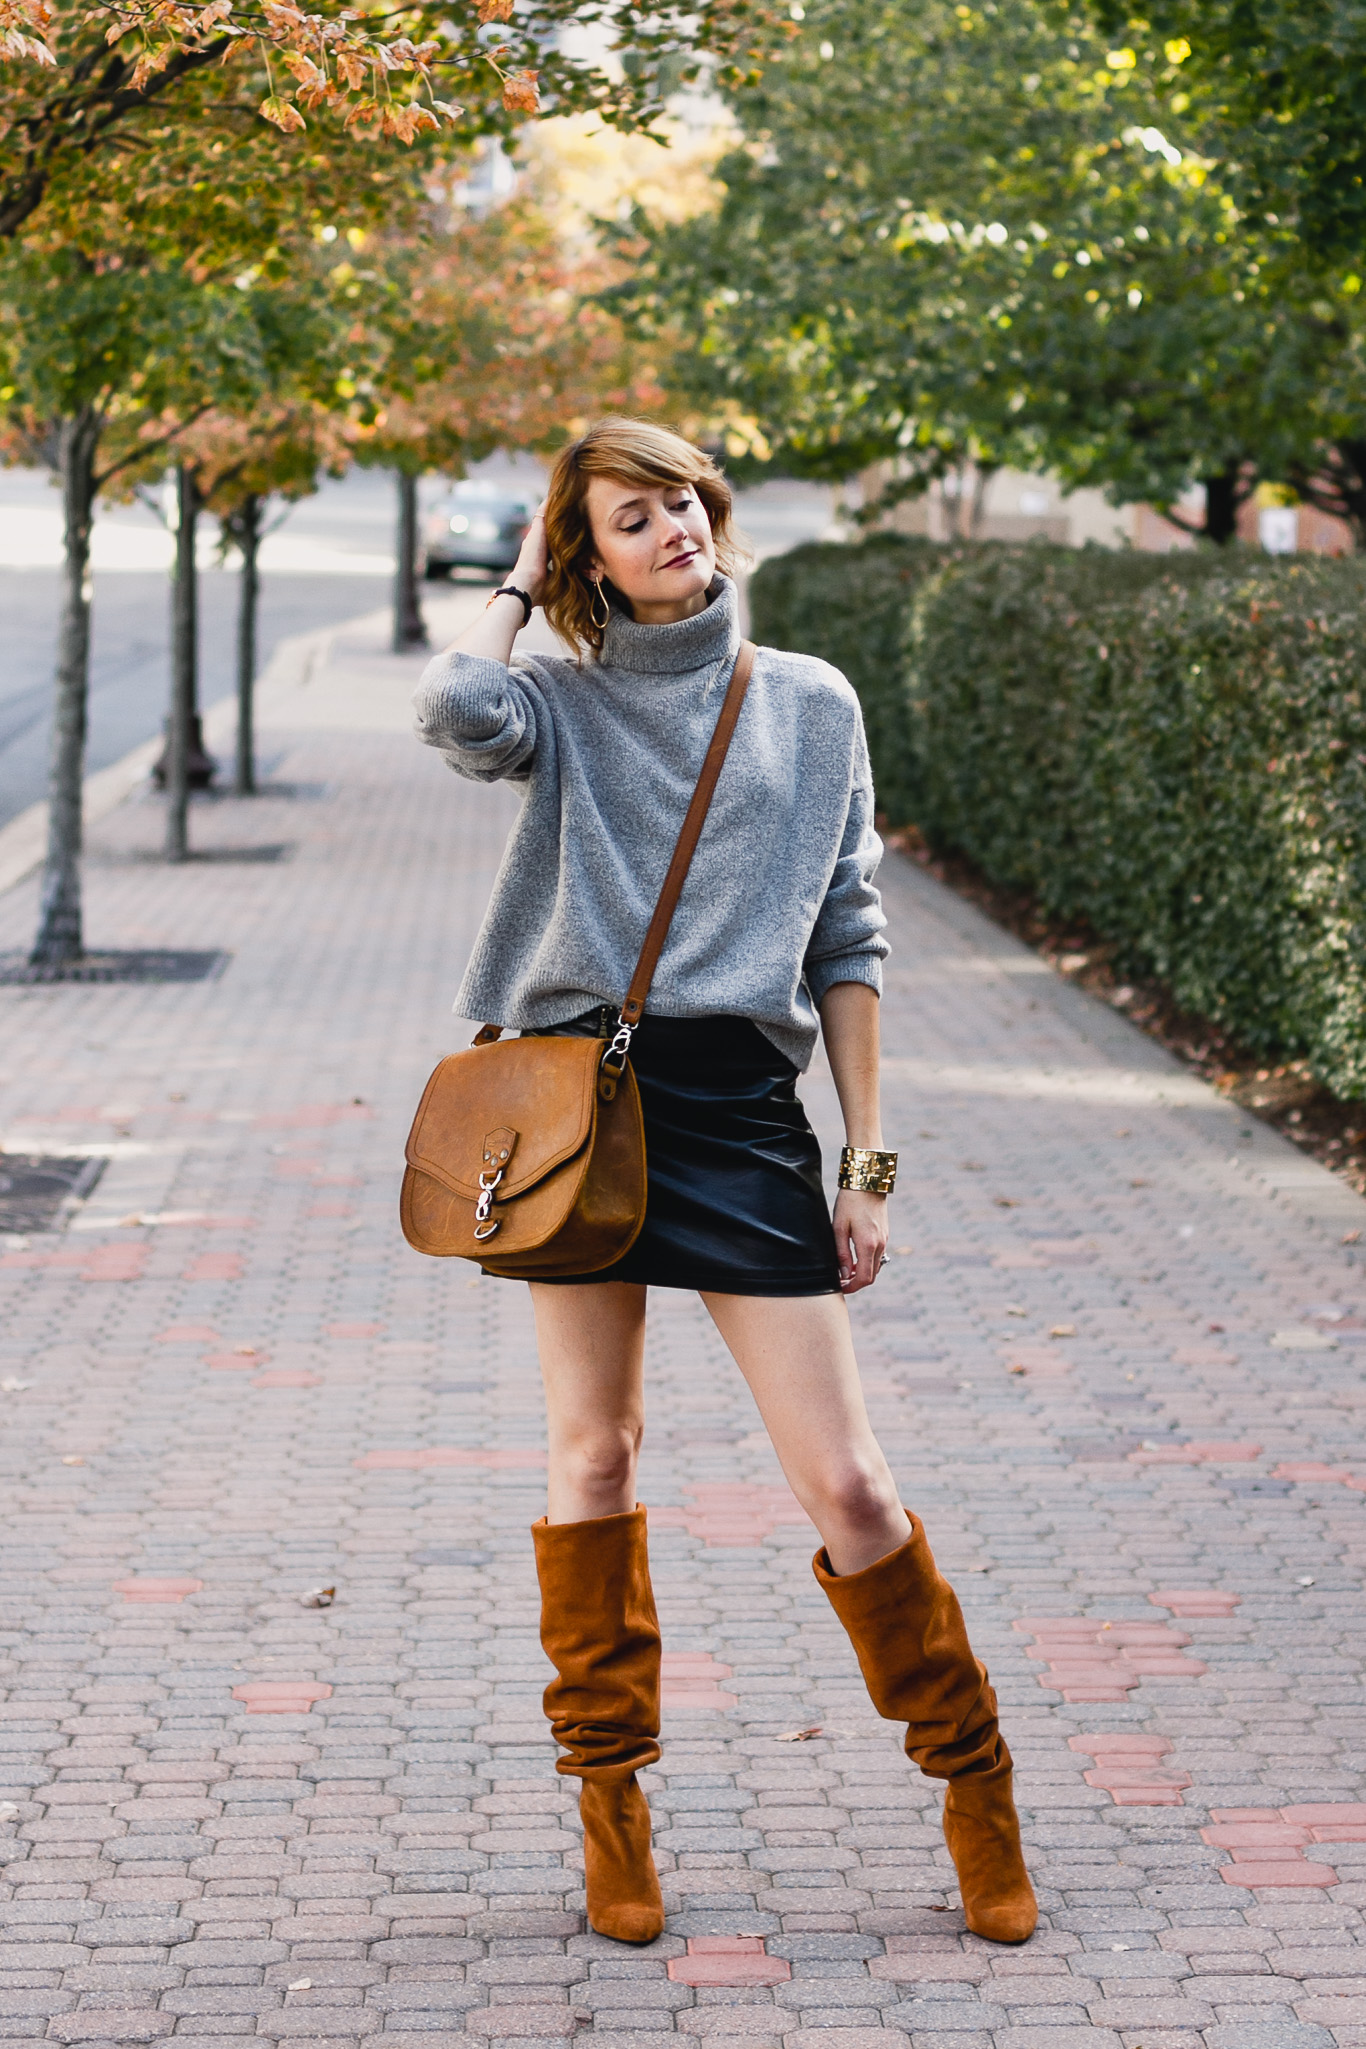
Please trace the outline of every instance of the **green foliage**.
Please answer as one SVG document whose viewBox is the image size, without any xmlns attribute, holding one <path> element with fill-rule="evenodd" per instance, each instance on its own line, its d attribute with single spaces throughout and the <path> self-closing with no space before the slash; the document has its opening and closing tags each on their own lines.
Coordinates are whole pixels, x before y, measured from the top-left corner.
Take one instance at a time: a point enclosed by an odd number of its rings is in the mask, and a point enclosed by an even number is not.
<svg viewBox="0 0 1366 2049">
<path fill-rule="evenodd" d="M 1307 1059 L 1318 1077 L 1343 1096 L 1366 1097 L 1366 641 L 1361 632 L 1366 564 L 1308 558 L 1276 563 L 1254 553 L 1145 555 L 1033 545 L 940 550 L 933 570 L 921 554 L 900 611 L 900 662 L 890 655 L 894 549 L 810 549 L 760 571 L 762 631 L 782 645 L 807 647 L 847 667 L 869 662 L 860 684 L 888 727 L 900 703 L 906 731 L 885 798 L 909 789 L 917 822 L 933 843 L 965 852 L 993 881 L 1029 888 L 1054 912 L 1081 915 L 1117 947 L 1121 971 L 1159 976 L 1185 1008 L 1217 1020 L 1253 1049 Z M 883 593 L 870 624 L 863 606 L 880 573 Z"/>
<path fill-rule="evenodd" d="M 1347 261 L 1359 270 L 1366 245 L 1366 11 L 1359 0 L 1145 0 L 1139 20 L 1129 0 L 1094 0 L 1093 11 L 1107 34 L 1132 40 L 1142 63 L 1158 75 L 1177 70 L 1169 90 L 1198 125 L 1207 151 L 1230 166 L 1233 182 L 1246 206 L 1295 216 L 1309 253 L 1328 261 Z"/>
<path fill-rule="evenodd" d="M 897 825 L 916 815 L 922 794 L 911 746 L 902 654 L 907 612 L 920 583 L 940 569 L 948 551 L 927 540 L 879 533 L 856 546 L 812 542 L 767 560 L 755 572 L 749 586 L 752 631 L 756 640 L 775 647 L 817 655 L 840 669 L 854 686 L 862 706 L 880 809 Z"/>
<path fill-rule="evenodd" d="M 689 395 L 738 437 L 750 428 L 789 470 L 840 477 L 888 459 L 911 489 L 963 463 L 1053 469 L 1071 486 L 1101 486 L 1118 500 L 1172 504 L 1193 481 L 1221 480 L 1223 539 L 1254 471 L 1279 479 L 1318 468 L 1321 449 L 1358 430 L 1366 408 L 1356 277 L 1307 276 L 1289 230 L 1241 214 L 1170 95 L 1182 67 L 1113 49 L 1081 12 L 1043 0 L 998 0 L 976 8 L 932 0 L 809 0 L 799 40 L 733 103 L 744 142 L 719 165 L 720 198 L 713 212 L 673 225 L 635 221 L 624 238 L 635 258 L 618 298 L 645 330 L 687 335 L 679 370 Z"/>
</svg>

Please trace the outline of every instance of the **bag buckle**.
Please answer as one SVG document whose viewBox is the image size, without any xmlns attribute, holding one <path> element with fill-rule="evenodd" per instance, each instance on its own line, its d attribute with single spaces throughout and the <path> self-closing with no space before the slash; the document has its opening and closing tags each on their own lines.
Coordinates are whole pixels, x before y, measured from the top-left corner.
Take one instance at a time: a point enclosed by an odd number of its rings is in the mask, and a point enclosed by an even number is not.
<svg viewBox="0 0 1366 2049">
<path fill-rule="evenodd" d="M 500 1226 L 500 1220 L 491 1218 L 493 1194 L 503 1178 L 503 1169 L 499 1168 L 491 1175 L 481 1171 L 479 1175 L 479 1194 L 474 1215 L 474 1236 L 477 1242 L 483 1242 L 492 1236 Z"/>
<path fill-rule="evenodd" d="M 599 1093 L 604 1101 L 612 1101 L 625 1068 L 635 1028 L 619 1016 L 615 1034 L 605 1049 L 599 1065 Z"/>
</svg>

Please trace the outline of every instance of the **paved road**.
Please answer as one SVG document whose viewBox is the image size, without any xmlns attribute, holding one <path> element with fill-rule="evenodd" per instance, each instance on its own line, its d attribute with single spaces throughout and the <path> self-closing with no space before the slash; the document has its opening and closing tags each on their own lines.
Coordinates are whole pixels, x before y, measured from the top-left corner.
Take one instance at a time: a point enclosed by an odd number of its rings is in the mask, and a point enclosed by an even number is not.
<svg viewBox="0 0 1366 2049">
<path fill-rule="evenodd" d="M 529 1522 L 540 1511 L 543 1441 L 530 1322 L 521 1290 L 409 1254 L 395 1228 L 396 1167 L 411 1105 L 433 1060 L 461 1038 L 446 1009 L 497 858 L 511 800 L 458 783 L 404 732 L 412 671 L 356 628 L 305 687 L 273 697 L 268 739 L 303 796 L 197 805 L 196 840 L 225 858 L 165 870 L 155 801 L 132 801 L 97 828 L 89 916 L 100 943 L 228 947 L 223 978 L 200 986 L 0 991 L 0 1137 L 9 1149 L 99 1148 L 110 1164 L 71 1231 L 0 1251 L 5 1577 L 0 1663 L 0 2032 L 72 2044 L 298 2038 L 353 2049 L 373 2035 L 642 2049 L 669 2034 L 763 2049 L 1362 2049 L 1366 2042 L 1366 1737 L 1361 1688 L 1365 1536 L 1363 1204 L 914 869 L 893 860 L 885 877 L 896 959 L 885 1002 L 890 1129 L 906 1160 L 892 1267 L 855 1312 L 871 1405 L 908 1499 L 923 1512 L 1002 1693 L 1045 1922 L 1024 1952 L 1003 1952 L 964 1934 L 935 1802 L 873 1714 L 807 1565 L 813 1541 L 698 1304 L 664 1292 L 652 1303 L 645 1491 L 668 1660 L 665 1757 L 649 1777 L 670 1929 L 639 1954 L 582 1933 L 579 1835 L 543 1729 Z M 0 946 L 22 943 L 34 910 L 32 884 L 0 900 Z M 815 1071 L 806 1095 L 833 1143 L 829 1078 Z M 300 1606 L 307 1589 L 336 1583 L 331 1609 Z M 228 858 L 274 843 L 289 859 Z"/>
<path fill-rule="evenodd" d="M 0 470 L 0 754 L 0 825 L 46 794 L 49 717 L 59 595 L 60 502 L 43 472 Z M 96 524 L 89 767 L 92 772 L 108 766 L 158 731 L 164 717 L 169 689 L 169 539 L 152 510 L 136 505 L 109 507 Z M 263 550 L 260 639 L 263 664 L 283 637 L 347 620 L 362 607 L 386 602 L 391 575 L 395 492 L 389 474 L 356 470 L 295 507 Z M 234 689 L 237 577 L 216 565 L 216 525 L 206 520 L 201 583 L 201 704 L 207 708 Z M 740 495 L 740 511 L 762 556 L 823 532 L 830 522 L 832 493 L 821 486 L 781 483 Z M 534 485 L 542 470 L 531 458 L 495 456 L 479 472 L 522 475 Z M 444 487 L 438 478 L 423 481 L 424 502 L 438 497 Z"/>
</svg>

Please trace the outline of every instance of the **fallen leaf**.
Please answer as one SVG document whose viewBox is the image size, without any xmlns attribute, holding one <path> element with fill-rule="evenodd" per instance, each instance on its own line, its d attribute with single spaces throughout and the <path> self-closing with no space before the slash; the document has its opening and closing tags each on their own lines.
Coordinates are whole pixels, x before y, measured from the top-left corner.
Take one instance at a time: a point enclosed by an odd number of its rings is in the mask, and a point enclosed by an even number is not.
<svg viewBox="0 0 1366 2049">
<path fill-rule="evenodd" d="M 289 1983 L 286 1989 L 290 1992 L 302 1991 L 312 1989 L 312 1980 L 308 1976 Z"/>
<path fill-rule="evenodd" d="M 819 1736 L 824 1733 L 822 1725 L 815 1725 L 807 1728 L 785 1732 L 777 1736 L 776 1740 L 784 1742 L 802 1742 Z"/>
<path fill-rule="evenodd" d="M 85 1460 L 82 1455 L 64 1455 L 61 1459 L 61 1463 L 66 1466 L 84 1466 Z"/>
<path fill-rule="evenodd" d="M 1028 1369 L 1022 1365 L 1015 1365 L 1009 1369 L 1011 1376 L 1026 1376 Z"/>
<path fill-rule="evenodd" d="M 134 1227 L 141 1226 L 144 1220 L 140 1213 L 129 1213 L 118 1220 L 117 1228 Z"/>
<path fill-rule="evenodd" d="M 255 1357 L 257 1348 L 252 1344 L 238 1344 L 233 1347 L 234 1354 L 240 1356 Z"/>
<path fill-rule="evenodd" d="M 1209 1322 L 1207 1326 L 1209 1332 L 1214 1333 L 1221 1333 L 1225 1330 L 1225 1326 L 1219 1322 Z"/>
<path fill-rule="evenodd" d="M 336 1590 L 335 1586 L 315 1588 L 299 1596 L 300 1605 L 311 1608 L 325 1609 L 332 1605 L 335 1597 Z"/>
<path fill-rule="evenodd" d="M 994 1205 L 1000 1207 L 1008 1209 L 1020 1206 L 1019 1200 L 1000 1196 L 993 1198 Z"/>
<path fill-rule="evenodd" d="M 1303 1587 L 1310 1587 L 1315 1584 L 1315 1580 L 1313 1576 L 1302 1576 L 1297 1579 L 1297 1584 Z"/>
<path fill-rule="evenodd" d="M 986 1171 L 985 1163 L 974 1161 L 976 1160 L 965 1160 L 960 1163 L 962 1170 L 974 1172 L 982 1172 Z"/>
<path fill-rule="evenodd" d="M 1132 1134 L 1129 1127 L 1120 1127 L 1115 1129 L 1114 1135 L 1118 1138 L 1124 1138 Z"/>
<path fill-rule="evenodd" d="M 1360 1241 L 1362 1233 L 1358 1227 L 1345 1232 L 1340 1241 L 1344 1245 L 1354 1244 Z"/>
<path fill-rule="evenodd" d="M 2 1801 L 0 1805 L 0 1822 L 12 1820 L 18 1817 L 20 1809 L 17 1803 L 10 1801 Z"/>
<path fill-rule="evenodd" d="M 1135 1189 L 1147 1187 L 1151 1185 L 1147 1179 L 1139 1177 L 1131 1179 L 1129 1183 L 1130 1187 Z"/>
<path fill-rule="evenodd" d="M 1012 1317 L 1024 1318 L 1027 1314 L 1027 1311 L 1022 1305 L 1010 1304 L 1005 1307 L 1005 1314 Z"/>
<path fill-rule="evenodd" d="M 947 1905 L 940 1904 L 931 1906 L 929 1910 L 933 1912 L 942 1913 L 949 1911 Z"/>
<path fill-rule="evenodd" d="M 1051 1327 L 1049 1336 L 1058 1339 L 1075 1337 L 1076 1333 L 1075 1326 L 1068 1324 L 1061 1324 Z"/>
<path fill-rule="evenodd" d="M 0 1382 L 0 1392 L 12 1394 L 26 1391 L 34 1384 L 30 1381 L 13 1378 L 8 1378 Z"/>
</svg>

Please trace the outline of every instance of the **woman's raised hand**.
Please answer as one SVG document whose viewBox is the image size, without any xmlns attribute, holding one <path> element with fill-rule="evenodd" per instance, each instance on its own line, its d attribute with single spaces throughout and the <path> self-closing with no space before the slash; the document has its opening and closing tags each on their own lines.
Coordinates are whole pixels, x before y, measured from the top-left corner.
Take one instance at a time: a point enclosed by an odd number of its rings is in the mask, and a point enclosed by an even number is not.
<svg viewBox="0 0 1366 2049">
<path fill-rule="evenodd" d="M 523 540 L 518 560 L 508 581 L 525 592 L 535 604 L 539 604 L 543 596 L 547 575 L 547 545 L 543 503 L 538 508 Z"/>
</svg>

